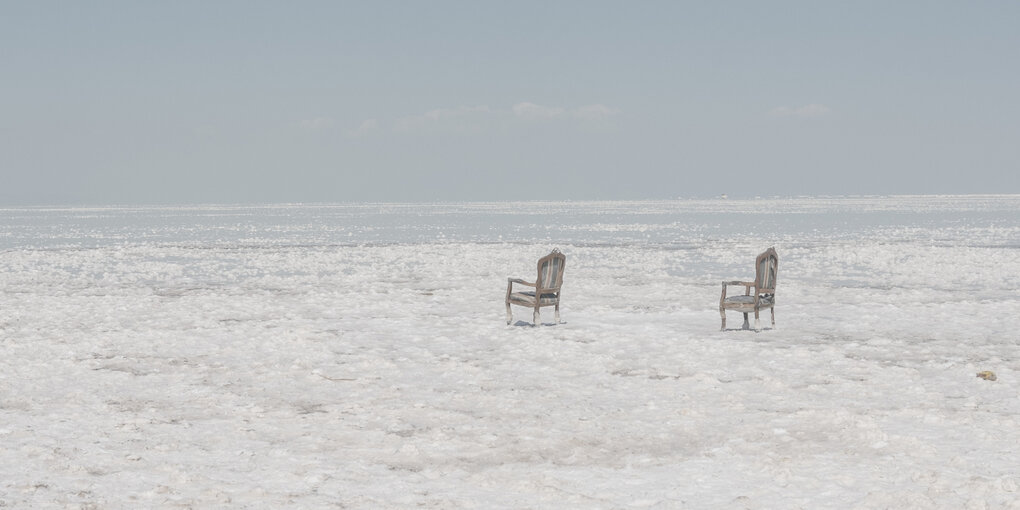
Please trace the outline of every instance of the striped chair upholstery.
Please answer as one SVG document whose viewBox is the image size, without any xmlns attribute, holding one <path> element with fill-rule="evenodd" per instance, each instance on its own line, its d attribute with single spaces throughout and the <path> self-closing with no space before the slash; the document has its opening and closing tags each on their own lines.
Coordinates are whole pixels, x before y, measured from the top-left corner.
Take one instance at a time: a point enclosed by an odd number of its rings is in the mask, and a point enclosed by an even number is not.
<svg viewBox="0 0 1020 510">
<path fill-rule="evenodd" d="M 770 310 L 772 327 L 775 328 L 775 316 L 774 312 L 776 283 L 778 271 L 778 256 L 774 248 L 770 248 L 758 255 L 755 262 L 756 274 L 753 282 L 733 281 L 723 282 L 719 308 L 721 319 L 721 329 L 726 330 L 726 310 L 733 310 L 743 313 L 744 318 L 743 329 L 749 329 L 748 314 L 753 312 L 755 316 L 755 331 L 760 330 L 759 312 L 763 310 Z M 727 297 L 727 286 L 739 286 L 745 287 L 744 295 L 732 296 Z"/>
<path fill-rule="evenodd" d="M 778 262 L 776 256 L 762 256 L 767 254 L 763 254 L 758 257 L 757 266 L 756 283 L 760 289 L 775 290 L 776 275 Z"/>
<path fill-rule="evenodd" d="M 559 307 L 562 283 L 566 257 L 558 249 L 554 249 L 550 254 L 540 259 L 537 265 L 537 277 L 534 283 L 514 278 L 508 278 L 506 302 L 507 325 L 512 322 L 511 304 L 534 309 L 533 318 L 535 326 L 540 324 L 540 307 L 554 306 L 556 323 L 560 323 Z M 532 287 L 536 290 L 530 291 L 513 291 L 514 284 Z"/>
<path fill-rule="evenodd" d="M 554 249 L 553 253 L 549 256 L 543 257 L 538 264 L 538 276 L 537 283 L 539 288 L 546 289 L 558 289 L 561 287 L 563 272 L 565 261 L 565 256 L 559 253 L 558 249 Z"/>
</svg>

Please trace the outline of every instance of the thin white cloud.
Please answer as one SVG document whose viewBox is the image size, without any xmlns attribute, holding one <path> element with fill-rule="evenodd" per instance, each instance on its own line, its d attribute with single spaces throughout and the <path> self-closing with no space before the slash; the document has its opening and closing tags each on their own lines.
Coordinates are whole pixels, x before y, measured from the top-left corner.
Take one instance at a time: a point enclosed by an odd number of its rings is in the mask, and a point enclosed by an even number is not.
<svg viewBox="0 0 1020 510">
<path fill-rule="evenodd" d="M 346 130 L 344 132 L 347 136 L 358 137 L 368 135 L 379 130 L 379 121 L 373 118 L 374 119 L 368 119 L 362 122 L 356 129 L 350 130 Z"/>
<path fill-rule="evenodd" d="M 514 105 L 512 108 L 513 113 L 518 117 L 529 119 L 553 119 L 561 116 L 567 111 L 561 107 L 549 107 L 536 104 L 529 102 L 522 102 Z"/>
<path fill-rule="evenodd" d="M 527 122 L 565 121 L 571 119 L 587 123 L 602 123 L 620 113 L 619 109 L 600 104 L 592 104 L 570 109 L 559 106 L 547 106 L 525 101 L 515 104 L 508 109 L 493 109 L 486 105 L 476 106 L 462 106 L 454 108 L 440 108 L 431 110 L 419 115 L 406 116 L 396 119 L 393 124 L 393 132 L 407 132 L 440 130 L 445 131 L 476 132 L 492 126 L 510 121 Z"/>
<path fill-rule="evenodd" d="M 785 106 L 777 107 L 771 110 L 770 114 L 774 116 L 795 117 L 809 118 L 810 117 L 818 117 L 826 115 L 832 110 L 828 107 L 821 104 L 809 104 L 801 107 L 789 107 Z"/>
<path fill-rule="evenodd" d="M 432 120 L 439 120 L 449 118 L 454 118 L 468 116 L 474 114 L 481 114 L 488 113 L 490 110 L 488 106 L 483 105 L 471 107 L 463 106 L 451 109 L 436 109 L 426 113 L 425 117 Z"/>
<path fill-rule="evenodd" d="M 445 108 L 431 110 L 421 115 L 403 117 L 396 120 L 394 126 L 394 130 L 400 132 L 412 131 L 425 128 L 432 126 L 449 123 L 453 120 L 453 124 L 463 123 L 477 117 L 490 113 L 489 107 L 484 105 L 479 106 L 463 106 L 455 108 Z"/>
<path fill-rule="evenodd" d="M 620 110 L 616 108 L 612 108 L 601 104 L 594 104 L 592 105 L 582 106 L 573 111 L 573 114 L 576 118 L 587 121 L 603 121 L 620 113 Z"/>
</svg>

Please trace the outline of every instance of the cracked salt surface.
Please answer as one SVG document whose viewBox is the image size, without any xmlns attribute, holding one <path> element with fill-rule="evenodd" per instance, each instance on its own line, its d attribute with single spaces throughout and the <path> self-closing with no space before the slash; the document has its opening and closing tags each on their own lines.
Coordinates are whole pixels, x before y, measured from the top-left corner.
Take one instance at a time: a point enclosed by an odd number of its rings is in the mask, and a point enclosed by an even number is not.
<svg viewBox="0 0 1020 510">
<path fill-rule="evenodd" d="M 550 508 L 877 508 L 1020 508 L 1020 401 L 1016 390 L 1020 353 L 1013 317 L 1020 316 L 1020 196 L 966 196 L 619 202 L 222 206 L 0 209 L 0 507 L 133 507 Z M 781 254 L 776 330 L 718 332 L 719 281 L 749 278 L 754 255 L 773 244 Z M 568 256 L 561 325 L 529 327 L 530 312 L 515 308 L 516 325 L 505 326 L 503 300 L 507 276 L 531 278 L 535 260 L 557 246 Z M 974 377 L 982 369 L 996 372 L 995 383 Z"/>
</svg>

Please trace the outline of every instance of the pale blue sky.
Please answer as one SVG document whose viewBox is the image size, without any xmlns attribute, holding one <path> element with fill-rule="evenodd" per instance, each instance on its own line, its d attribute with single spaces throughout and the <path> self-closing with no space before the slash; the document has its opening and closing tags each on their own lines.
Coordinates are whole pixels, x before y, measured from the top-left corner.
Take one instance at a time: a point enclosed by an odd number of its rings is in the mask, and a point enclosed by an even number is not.
<svg viewBox="0 0 1020 510">
<path fill-rule="evenodd" d="M 256 2 L 252 1 L 94 2 L 0 2 L 0 205 L 210 202 L 305 202 L 651 198 L 817 194 L 1020 193 L 1020 1 L 678 2 Z"/>
</svg>

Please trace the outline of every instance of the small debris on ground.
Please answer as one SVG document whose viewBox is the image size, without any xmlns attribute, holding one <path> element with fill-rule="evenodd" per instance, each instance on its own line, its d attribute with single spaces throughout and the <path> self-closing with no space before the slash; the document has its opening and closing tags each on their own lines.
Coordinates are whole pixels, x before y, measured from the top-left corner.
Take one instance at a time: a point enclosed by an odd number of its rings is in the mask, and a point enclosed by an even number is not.
<svg viewBox="0 0 1020 510">
<path fill-rule="evenodd" d="M 976 374 L 978 378 L 990 381 L 996 381 L 997 378 L 994 372 L 990 371 L 981 371 Z"/>
</svg>

